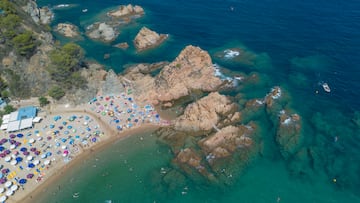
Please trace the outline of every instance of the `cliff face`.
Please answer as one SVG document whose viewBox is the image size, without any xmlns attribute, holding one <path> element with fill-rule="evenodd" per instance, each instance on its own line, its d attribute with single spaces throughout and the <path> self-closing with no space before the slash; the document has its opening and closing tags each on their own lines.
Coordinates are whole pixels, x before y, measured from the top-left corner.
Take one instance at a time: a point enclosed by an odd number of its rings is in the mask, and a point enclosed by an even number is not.
<svg viewBox="0 0 360 203">
<path fill-rule="evenodd" d="M 54 14 L 53 13 L 48 7 L 44 7 L 40 8 L 38 7 L 35 1 L 29 1 L 25 7 L 23 8 L 31 17 L 35 23 L 40 24 L 49 24 L 52 20 L 54 18 Z"/>
<path fill-rule="evenodd" d="M 173 102 L 183 97 L 188 96 L 193 92 L 198 91 L 207 92 L 216 91 L 221 87 L 223 83 L 220 78 L 216 77 L 214 74 L 214 70 L 211 59 L 208 53 L 202 50 L 198 47 L 191 46 L 187 46 L 171 64 L 165 66 L 155 78 L 142 74 L 130 72 L 124 76 L 127 78 L 133 80 L 133 84 L 136 88 L 137 92 L 135 94 L 138 100 L 142 101 L 147 100 L 156 105 L 160 104 L 169 107 L 173 105 Z"/>
</svg>

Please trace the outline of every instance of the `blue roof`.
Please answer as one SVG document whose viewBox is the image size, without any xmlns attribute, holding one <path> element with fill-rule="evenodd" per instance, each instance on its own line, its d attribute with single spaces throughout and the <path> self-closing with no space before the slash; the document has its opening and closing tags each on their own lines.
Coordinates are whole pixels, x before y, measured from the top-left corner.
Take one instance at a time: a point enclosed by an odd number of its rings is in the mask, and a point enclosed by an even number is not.
<svg viewBox="0 0 360 203">
<path fill-rule="evenodd" d="M 29 107 L 23 107 L 18 109 L 18 115 L 17 120 L 20 120 L 28 118 L 32 118 L 36 117 L 37 110 L 36 107 L 32 106 L 27 106 Z"/>
</svg>

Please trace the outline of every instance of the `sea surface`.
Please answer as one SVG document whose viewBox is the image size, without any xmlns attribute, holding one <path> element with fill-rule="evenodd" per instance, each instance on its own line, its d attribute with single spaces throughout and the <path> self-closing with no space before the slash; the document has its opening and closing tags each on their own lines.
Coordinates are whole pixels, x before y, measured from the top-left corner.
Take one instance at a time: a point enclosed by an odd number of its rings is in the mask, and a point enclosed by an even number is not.
<svg viewBox="0 0 360 203">
<path fill-rule="evenodd" d="M 120 34 L 116 41 L 107 44 L 90 40 L 86 36 L 76 42 L 86 50 L 86 56 L 99 62 L 119 73 L 129 64 L 158 62 L 163 60 L 172 61 L 186 45 L 199 46 L 210 53 L 214 62 L 223 67 L 223 73 L 229 75 L 258 73 L 260 83 L 241 85 L 230 94 L 240 95 L 239 104 L 248 99 L 261 98 L 274 86 L 279 86 L 286 92 L 289 108 L 301 116 L 304 140 L 304 147 L 318 155 L 311 164 L 303 164 L 304 160 L 283 159 L 274 144 L 274 136 L 269 133 L 273 127 L 271 123 L 258 118 L 264 133 L 263 140 L 266 145 L 261 156 L 251 163 L 233 183 L 224 189 L 207 184 L 201 184 L 189 178 L 185 180 L 186 187 L 178 188 L 175 181 L 167 193 L 157 179 L 171 166 L 172 153 L 166 145 L 160 144 L 155 136 L 151 134 L 136 135 L 113 144 L 106 149 L 85 160 L 63 176 L 59 182 L 40 198 L 42 202 L 247 202 L 302 202 L 360 202 L 360 65 L 360 0 L 316 0 L 291 1 L 287 0 L 194 0 L 190 1 L 176 0 L 135 0 L 131 1 L 97 0 L 88 1 L 78 0 L 38 0 L 37 4 L 54 8 L 55 18 L 52 27 L 61 22 L 69 22 L 79 26 L 81 31 L 85 32 L 87 26 L 97 21 L 103 14 L 119 5 L 131 3 L 140 5 L 145 8 L 146 15 L 121 28 Z M 142 25 L 161 33 L 167 33 L 171 37 L 159 47 L 142 53 L 137 53 L 133 46 L 132 41 Z M 253 61 L 249 64 L 218 56 L 225 50 L 232 48 L 240 48 L 246 52 Z M 112 47 L 115 43 L 129 42 L 130 48 L 125 50 Z M 332 91 L 326 94 L 321 85 L 327 82 Z M 56 37 L 62 44 L 70 41 L 54 33 Z M 60 4 L 71 4 L 64 8 L 55 8 Z M 104 54 L 110 54 L 110 59 L 104 59 Z"/>
</svg>

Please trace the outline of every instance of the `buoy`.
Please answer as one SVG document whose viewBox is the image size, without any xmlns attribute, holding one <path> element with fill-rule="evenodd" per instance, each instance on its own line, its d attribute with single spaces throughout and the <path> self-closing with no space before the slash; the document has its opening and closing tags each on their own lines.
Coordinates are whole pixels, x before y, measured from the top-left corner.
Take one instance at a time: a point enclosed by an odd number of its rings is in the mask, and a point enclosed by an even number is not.
<svg viewBox="0 0 360 203">
<path fill-rule="evenodd" d="M 337 181 L 336 177 L 335 179 L 334 177 L 333 182 L 336 183 Z"/>
</svg>

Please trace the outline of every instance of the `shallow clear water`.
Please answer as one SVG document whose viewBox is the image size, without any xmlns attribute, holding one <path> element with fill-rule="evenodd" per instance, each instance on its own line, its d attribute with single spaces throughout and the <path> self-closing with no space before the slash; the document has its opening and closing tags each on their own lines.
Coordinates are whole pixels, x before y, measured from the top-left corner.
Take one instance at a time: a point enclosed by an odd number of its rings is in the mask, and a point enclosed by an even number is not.
<svg viewBox="0 0 360 203">
<path fill-rule="evenodd" d="M 140 0 L 130 2 L 145 7 L 146 15 L 132 23 L 123 27 L 117 40 L 109 44 L 95 42 L 86 38 L 77 42 L 85 49 L 89 58 L 93 58 L 118 72 L 122 71 L 124 65 L 141 62 L 171 61 L 188 44 L 196 45 L 208 51 L 215 62 L 230 70 L 228 74 L 257 72 L 261 82 L 251 85 L 240 85 L 234 94 L 241 93 L 240 104 L 244 100 L 262 97 L 275 85 L 281 86 L 289 96 L 288 107 L 301 115 L 303 123 L 304 148 L 313 152 L 316 156 L 311 164 L 303 164 L 307 161 L 291 159 L 284 161 L 274 143 L 274 136 L 263 133 L 264 147 L 263 156 L 252 163 L 234 183 L 225 189 L 192 182 L 190 179 L 185 180 L 188 190 L 186 195 L 182 195 L 183 188 L 177 188 L 166 194 L 157 179 L 161 167 L 170 167 L 171 154 L 152 137 L 145 147 L 128 147 L 139 138 L 133 137 L 116 144 L 96 156 L 100 157 L 96 169 L 91 167 L 96 161 L 90 160 L 66 174 L 63 181 L 74 179 L 69 190 L 61 186 L 62 190 L 54 198 L 60 202 L 100 202 L 111 199 L 117 202 L 166 202 L 170 201 L 181 202 L 276 202 L 279 196 L 282 202 L 359 202 L 360 170 L 360 130 L 355 121 L 355 111 L 359 111 L 360 85 L 359 81 L 360 69 L 360 3 L 354 0 L 344 1 L 304 1 L 266 0 L 262 1 L 238 0 L 185 1 L 175 0 L 161 1 L 157 0 L 149 1 Z M 38 4 L 52 6 L 63 3 L 75 4 L 73 8 L 55 10 L 56 18 L 54 24 L 61 22 L 70 22 L 79 26 L 83 32 L 86 26 L 96 21 L 98 14 L 122 3 L 114 0 L 99 1 L 59 0 L 54 1 L 38 0 Z M 161 47 L 144 53 L 136 53 L 131 42 L 140 28 L 145 25 L 160 33 L 170 33 L 170 38 Z M 256 65 L 248 65 L 216 57 L 218 52 L 235 47 L 240 47 L 257 56 Z M 256 118 L 264 132 L 273 130 L 272 122 L 261 116 Z M 130 45 L 129 49 L 124 51 L 110 46 L 126 40 Z M 323 92 L 320 82 L 327 82 L 332 90 L 330 94 Z M 80 194 L 79 199 L 73 199 L 72 194 L 78 190 Z M 129 164 L 124 164 L 125 159 L 132 165 L 134 172 L 129 171 Z M 100 176 L 105 171 L 109 172 L 108 178 Z M 104 61 L 103 56 L 108 53 L 112 56 Z M 80 12 L 85 8 L 89 9 L 87 13 Z M 57 35 L 62 42 L 67 41 Z M 108 156 L 116 152 L 118 156 Z M 85 168 L 93 169 L 81 172 Z M 56 186 L 50 190 L 57 190 Z M 156 154 L 159 149 L 162 153 Z"/>
</svg>

